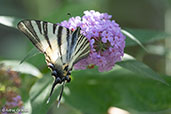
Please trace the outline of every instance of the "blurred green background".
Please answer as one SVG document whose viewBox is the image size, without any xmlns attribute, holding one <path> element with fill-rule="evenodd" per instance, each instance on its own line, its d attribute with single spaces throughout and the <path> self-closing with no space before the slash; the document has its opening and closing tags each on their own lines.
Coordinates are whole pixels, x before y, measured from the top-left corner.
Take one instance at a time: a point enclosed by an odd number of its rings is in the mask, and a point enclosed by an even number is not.
<svg viewBox="0 0 171 114">
<path fill-rule="evenodd" d="M 27 60 L 27 62 L 35 66 L 44 75 L 49 78 L 47 79 L 44 77 L 39 80 L 39 79 L 27 76 L 29 74 L 21 74 L 21 84 L 17 93 L 22 96 L 22 100 L 24 105 L 30 100 L 32 108 L 32 113 L 39 114 L 45 113 L 54 114 L 103 114 L 108 113 L 109 107 L 118 107 L 128 111 L 131 114 L 171 114 L 171 101 L 170 92 L 171 94 L 170 86 L 167 86 L 161 83 L 147 78 L 147 79 L 118 66 L 118 64 L 111 72 L 103 73 L 98 73 L 96 69 L 83 71 L 74 71 L 73 76 L 73 81 L 67 85 L 66 90 L 71 94 L 67 96 L 67 91 L 64 96 L 65 101 L 58 110 L 55 102 L 51 102 L 52 105 L 47 105 L 42 102 L 38 103 L 39 100 L 32 99 L 34 95 L 34 90 L 40 94 L 37 98 L 40 99 L 42 94 L 48 94 L 48 88 L 44 87 L 52 83 L 52 79 L 47 68 L 43 55 L 40 54 Z M 170 85 L 171 80 L 169 76 L 171 76 L 171 43 L 170 36 L 165 34 L 171 34 L 171 0 L 0 0 L 0 16 L 8 16 L 23 19 L 30 19 L 43 20 L 55 23 L 71 18 L 66 14 L 70 12 L 72 16 L 82 16 L 84 10 L 95 10 L 101 12 L 101 13 L 106 12 L 112 16 L 112 19 L 116 21 L 123 29 L 130 30 L 142 43 L 148 49 L 149 53 L 143 50 L 140 46 L 135 43 L 130 44 L 125 48 L 125 52 L 129 54 L 151 67 L 156 72 L 165 78 Z M 16 29 L 4 26 L 5 25 L 0 24 L 0 60 L 22 60 L 33 47 L 30 41 Z M 0 74 L 1 87 L 4 83 L 3 73 Z M 2 107 L 5 100 L 1 100 L 0 105 Z M 56 90 L 56 97 L 59 91 L 60 90 Z"/>
</svg>

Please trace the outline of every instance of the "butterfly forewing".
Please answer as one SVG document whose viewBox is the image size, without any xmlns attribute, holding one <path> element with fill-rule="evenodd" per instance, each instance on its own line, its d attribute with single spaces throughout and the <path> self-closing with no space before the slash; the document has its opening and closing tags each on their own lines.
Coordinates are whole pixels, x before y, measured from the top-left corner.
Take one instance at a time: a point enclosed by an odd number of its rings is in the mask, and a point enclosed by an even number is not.
<svg viewBox="0 0 171 114">
<path fill-rule="evenodd" d="M 60 26 L 56 24 L 48 23 L 50 22 L 31 20 L 24 20 L 20 22 L 19 22 L 18 26 L 19 30 L 23 32 L 40 51 L 45 54 L 46 60 L 49 63 L 57 64 L 62 66 L 64 63 L 69 64 L 69 68 L 72 69 L 73 64 L 74 64 L 79 60 L 85 57 L 89 54 L 90 46 L 89 48 L 89 43 L 87 39 L 87 38 L 80 34 L 80 28 L 78 28 L 74 31 L 73 32 L 67 28 Z"/>
</svg>

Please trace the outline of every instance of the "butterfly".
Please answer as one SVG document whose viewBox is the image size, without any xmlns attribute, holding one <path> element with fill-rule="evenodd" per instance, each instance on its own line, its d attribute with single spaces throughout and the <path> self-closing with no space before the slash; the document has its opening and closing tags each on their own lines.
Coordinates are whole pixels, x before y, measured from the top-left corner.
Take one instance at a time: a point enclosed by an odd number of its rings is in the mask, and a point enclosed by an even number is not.
<svg viewBox="0 0 171 114">
<path fill-rule="evenodd" d="M 71 72 L 73 68 L 73 65 L 79 61 L 80 60 L 88 56 L 90 51 L 90 45 L 88 40 L 85 36 L 80 33 L 81 28 L 77 27 L 75 30 L 71 30 L 62 26 L 48 22 L 44 21 L 36 20 L 23 20 L 19 22 L 17 26 L 19 30 L 25 34 L 33 44 L 40 52 L 44 54 L 46 63 L 47 63 L 48 68 L 50 68 L 52 73 L 51 73 L 54 78 L 54 82 L 53 82 L 49 97 L 47 101 L 47 104 L 49 101 L 54 89 L 57 84 L 62 84 L 62 86 L 58 101 L 58 106 L 59 106 L 63 92 L 64 86 L 66 82 L 70 82 L 71 80 Z"/>
</svg>

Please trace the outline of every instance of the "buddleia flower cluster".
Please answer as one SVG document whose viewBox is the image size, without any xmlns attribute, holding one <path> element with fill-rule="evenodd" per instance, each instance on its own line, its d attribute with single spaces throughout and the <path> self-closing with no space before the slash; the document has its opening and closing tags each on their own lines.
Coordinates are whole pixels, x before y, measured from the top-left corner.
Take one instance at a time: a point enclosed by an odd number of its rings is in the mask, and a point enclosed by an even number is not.
<svg viewBox="0 0 171 114">
<path fill-rule="evenodd" d="M 113 20 L 111 20 L 112 16 L 107 14 L 108 13 L 100 13 L 96 11 L 92 10 L 90 11 L 84 11 L 84 15 L 82 17 L 76 16 L 78 17 L 71 17 L 67 22 L 66 20 L 60 23 L 60 25 L 70 29 L 70 30 L 74 30 L 78 27 L 82 28 L 81 29 L 81 33 L 86 37 L 87 37 L 90 43 L 90 47 L 91 47 L 90 53 L 88 57 L 77 62 L 74 66 L 75 69 L 82 69 L 91 68 L 96 65 L 97 67 L 98 65 L 98 70 L 101 72 L 108 71 L 112 69 L 116 62 L 121 61 L 121 58 L 124 54 L 125 40 L 125 36 L 121 33 L 121 29 L 119 25 Z"/>
</svg>

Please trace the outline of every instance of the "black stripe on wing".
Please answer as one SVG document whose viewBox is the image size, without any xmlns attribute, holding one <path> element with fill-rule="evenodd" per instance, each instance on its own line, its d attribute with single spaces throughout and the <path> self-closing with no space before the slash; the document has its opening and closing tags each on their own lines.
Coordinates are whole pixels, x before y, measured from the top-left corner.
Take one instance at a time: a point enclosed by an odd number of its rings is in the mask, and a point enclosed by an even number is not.
<svg viewBox="0 0 171 114">
<path fill-rule="evenodd" d="M 73 32 L 71 42 L 71 48 L 72 50 L 79 36 L 81 28 L 79 27 Z"/>
<path fill-rule="evenodd" d="M 20 31 L 24 33 L 35 46 L 41 51 L 42 51 L 44 50 L 40 49 L 41 45 L 41 42 L 33 28 L 33 24 L 32 26 L 31 21 L 25 20 L 21 21 L 20 21 L 17 26 Z"/>
<path fill-rule="evenodd" d="M 82 38 L 79 38 L 83 40 L 80 40 L 80 43 L 77 43 L 76 48 L 75 48 L 75 51 L 74 51 L 75 53 L 74 54 L 77 55 L 80 51 L 85 50 L 84 48 L 86 48 L 87 46 L 85 46 L 89 44 L 89 41 L 82 37 Z M 80 47 L 78 47 L 79 45 Z M 82 42 L 81 41 L 82 41 Z M 78 47 L 78 48 L 77 48 Z"/>
<path fill-rule="evenodd" d="M 78 56 L 73 63 L 73 65 L 79 61 L 80 60 L 85 58 L 89 55 L 90 51 L 90 48 L 88 44 L 83 50 L 81 53 L 80 52 Z M 76 55 L 79 53 L 75 54 Z"/>
<path fill-rule="evenodd" d="M 63 27 L 61 26 L 58 27 L 58 30 L 57 34 L 58 32 L 57 37 L 57 42 L 59 50 L 61 60 L 63 61 L 62 57 L 61 46 L 61 42 L 62 38 L 61 40 Z"/>
<path fill-rule="evenodd" d="M 58 25 L 50 23 L 44 21 L 34 20 L 23 20 L 19 22 L 17 26 L 18 26 L 18 29 L 24 33 L 31 41 L 41 52 L 42 52 L 46 51 L 44 50 L 44 46 L 47 47 L 44 45 L 42 44 L 42 40 L 45 40 L 50 48 L 52 49 L 51 42 L 50 43 L 50 38 L 48 36 L 48 25 L 52 26 L 53 27 L 52 30 L 53 28 L 52 35 L 54 30 L 55 33 L 56 29 L 56 26 Z M 36 31 L 35 29 L 36 27 Z"/>
<path fill-rule="evenodd" d="M 25 22 L 25 24 L 28 29 L 36 39 L 39 43 L 41 42 L 40 39 L 39 39 L 37 34 L 33 28 L 33 24 L 32 26 L 31 21 L 27 21 L 29 22 Z"/>
<path fill-rule="evenodd" d="M 35 21 L 37 24 L 40 34 L 42 34 L 41 21 Z"/>
<path fill-rule="evenodd" d="M 57 25 L 55 24 L 53 24 L 53 34 L 55 34 L 56 29 Z"/>
<path fill-rule="evenodd" d="M 71 60 L 71 57 L 75 49 L 76 45 L 77 42 L 79 37 L 81 28 L 80 27 L 76 27 L 78 28 L 72 33 L 70 40 L 68 40 L 69 44 L 68 51 L 69 49 L 68 55 L 68 59 Z"/>
<path fill-rule="evenodd" d="M 56 32 L 57 36 L 57 42 L 60 56 L 61 60 L 63 63 L 63 64 L 68 63 L 69 63 L 71 55 L 72 54 L 71 51 L 74 47 L 73 45 L 75 45 L 76 40 L 72 42 L 72 34 L 71 30 L 70 30 L 67 28 L 60 26 L 58 26 L 57 33 Z"/>
<path fill-rule="evenodd" d="M 49 40 L 48 35 L 48 31 L 47 26 L 48 22 L 43 22 L 43 26 L 44 36 L 50 48 L 52 49 L 52 47 Z"/>
<path fill-rule="evenodd" d="M 66 37 L 67 35 L 66 39 L 67 43 L 66 56 L 66 60 L 69 61 L 69 56 L 70 48 L 69 50 L 70 46 L 70 38 L 71 34 L 69 29 L 67 29 Z"/>
<path fill-rule="evenodd" d="M 78 38 L 83 40 L 78 40 L 77 45 L 76 43 L 76 47 L 73 54 L 72 53 L 72 58 L 74 62 L 73 61 L 73 65 L 79 61 L 80 60 L 88 56 L 90 51 L 90 46 L 89 42 L 87 38 L 83 36 L 81 36 Z"/>
<path fill-rule="evenodd" d="M 68 69 L 71 69 L 73 65 L 79 61 L 80 60 L 88 56 L 88 55 L 90 51 L 90 45 L 88 39 L 84 36 L 80 34 L 80 28 L 77 28 L 77 30 L 73 32 L 72 37 L 72 41 L 76 41 L 75 42 L 70 44 L 73 45 L 70 47 L 73 47 L 69 50 L 72 52 L 70 52 L 71 54 L 69 66 L 70 68 Z"/>
</svg>

